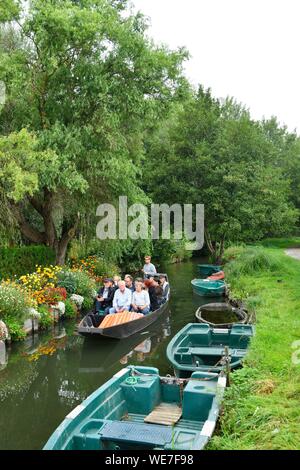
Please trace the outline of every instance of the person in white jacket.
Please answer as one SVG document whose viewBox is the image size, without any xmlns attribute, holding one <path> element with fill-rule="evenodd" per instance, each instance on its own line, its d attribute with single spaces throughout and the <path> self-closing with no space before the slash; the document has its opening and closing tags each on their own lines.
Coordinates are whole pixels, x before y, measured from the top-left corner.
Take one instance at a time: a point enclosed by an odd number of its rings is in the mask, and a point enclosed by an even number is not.
<svg viewBox="0 0 300 470">
<path fill-rule="evenodd" d="M 129 311 L 131 306 L 132 300 L 132 292 L 128 289 L 126 287 L 125 281 L 120 281 L 118 285 L 119 289 L 115 291 L 113 302 L 113 306 L 110 310 L 109 313 L 117 313 L 125 311 Z"/>
</svg>

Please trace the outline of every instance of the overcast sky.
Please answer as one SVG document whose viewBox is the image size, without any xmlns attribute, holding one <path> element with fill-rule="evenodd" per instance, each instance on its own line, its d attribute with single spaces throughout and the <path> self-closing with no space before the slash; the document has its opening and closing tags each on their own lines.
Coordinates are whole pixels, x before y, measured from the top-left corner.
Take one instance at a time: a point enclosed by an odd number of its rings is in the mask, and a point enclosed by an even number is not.
<svg viewBox="0 0 300 470">
<path fill-rule="evenodd" d="M 300 0 L 132 0 L 136 8 L 151 18 L 151 27 L 149 33 L 156 41 L 166 43 L 172 48 L 185 45 L 193 56 L 186 66 L 186 74 L 193 84 L 201 83 L 206 87 L 210 87 L 216 97 L 232 96 L 249 108 L 253 117 L 257 119 L 274 115 L 291 130 L 296 129 L 300 133 Z"/>
</svg>

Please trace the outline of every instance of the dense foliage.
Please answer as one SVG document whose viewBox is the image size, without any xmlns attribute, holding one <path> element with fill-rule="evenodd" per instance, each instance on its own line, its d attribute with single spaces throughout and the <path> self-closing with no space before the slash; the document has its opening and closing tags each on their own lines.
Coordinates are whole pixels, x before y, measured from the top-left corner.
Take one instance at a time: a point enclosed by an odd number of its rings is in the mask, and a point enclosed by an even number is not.
<svg viewBox="0 0 300 470">
<path fill-rule="evenodd" d="M 213 98 L 210 92 L 200 87 L 198 93 L 192 93 L 189 99 L 181 105 L 175 105 L 173 111 L 158 131 L 149 134 L 146 144 L 147 155 L 144 188 L 155 202 L 205 204 L 205 238 L 210 252 L 217 258 L 222 256 L 226 243 L 258 240 L 264 237 L 290 233 L 294 228 L 298 215 L 294 204 L 296 200 L 291 190 L 292 181 L 289 177 L 287 168 L 299 164 L 299 142 L 295 135 L 290 135 L 273 120 L 261 123 L 252 120 L 247 110 L 230 100 L 222 102 Z M 268 134 L 268 126 L 277 131 L 277 140 Z"/>
<path fill-rule="evenodd" d="M 247 109 L 230 98 L 221 100 L 214 98 L 209 90 L 194 90 L 182 75 L 182 63 L 189 55 L 183 48 L 173 52 L 162 46 L 157 46 L 147 37 L 147 22 L 141 13 L 133 14 L 128 0 L 33 0 L 27 4 L 16 0 L 6 0 L 0 4 L 0 80 L 6 85 L 6 102 L 0 109 L 0 236 L 3 244 L 18 242 L 22 239 L 54 249 L 57 264 L 64 265 L 68 248 L 71 260 L 85 259 L 95 255 L 102 260 L 97 267 L 99 278 L 106 269 L 106 262 L 134 271 L 140 269 L 145 253 L 157 254 L 156 261 L 168 259 L 179 260 L 187 257 L 183 245 L 172 241 L 160 243 L 144 240 L 95 240 L 97 206 L 105 201 L 117 205 L 119 195 L 128 195 L 128 202 L 205 204 L 205 236 L 207 247 L 215 259 L 221 258 L 225 248 L 231 243 L 254 242 L 263 238 L 291 234 L 298 225 L 300 202 L 300 138 L 274 119 L 253 121 Z"/>
<path fill-rule="evenodd" d="M 14 276 L 18 277 L 25 274 L 35 271 L 37 265 L 45 266 L 53 264 L 55 261 L 55 254 L 53 250 L 45 246 L 27 246 L 8 248 L 0 248 L 0 278 L 10 278 Z"/>
<path fill-rule="evenodd" d="M 94 237 L 96 208 L 100 203 L 114 201 L 120 195 L 126 194 L 131 202 L 148 202 L 139 184 L 143 132 L 164 114 L 182 84 L 181 63 L 187 55 L 184 49 L 172 52 L 163 47 L 156 47 L 145 35 L 146 24 L 142 14 L 132 15 L 126 1 L 96 0 L 33 0 L 27 5 L 16 0 L 6 0 L 0 7 L 0 21 L 3 25 L 0 31 L 0 79 L 6 83 L 7 99 L 0 115 L 0 192 L 6 211 L 13 219 L 24 237 L 32 242 L 50 246 L 55 250 L 57 263 L 64 264 L 68 243 L 76 235 L 81 219 L 90 226 Z"/>
</svg>

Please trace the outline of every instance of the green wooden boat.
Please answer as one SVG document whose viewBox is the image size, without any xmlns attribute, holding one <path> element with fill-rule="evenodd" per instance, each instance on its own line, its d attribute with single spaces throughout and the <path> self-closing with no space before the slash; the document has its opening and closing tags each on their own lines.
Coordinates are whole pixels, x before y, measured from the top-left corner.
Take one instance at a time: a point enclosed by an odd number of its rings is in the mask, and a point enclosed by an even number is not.
<svg viewBox="0 0 300 470">
<path fill-rule="evenodd" d="M 195 372 L 190 379 L 177 379 L 173 377 L 160 377 L 157 368 L 137 367 L 129 366 L 115 375 L 72 411 L 58 427 L 45 445 L 43 450 L 136 450 L 141 449 L 152 450 L 199 450 L 204 448 L 213 433 L 219 413 L 219 409 L 226 383 L 226 376 L 205 372 Z"/>
<path fill-rule="evenodd" d="M 193 289 L 194 292 L 199 295 L 207 297 L 216 297 L 224 295 L 226 290 L 225 282 L 223 281 L 212 281 L 204 279 L 195 279 L 191 281 L 191 282 Z"/>
<path fill-rule="evenodd" d="M 205 264 L 198 264 L 197 267 L 200 273 L 203 277 L 206 277 L 218 272 L 222 270 L 222 266 L 217 265 Z"/>
<path fill-rule="evenodd" d="M 235 324 L 229 329 L 213 328 L 206 324 L 190 323 L 175 335 L 167 347 L 167 357 L 173 366 L 176 377 L 189 378 L 193 372 L 198 371 L 220 372 L 226 368 L 228 362 L 230 369 L 234 369 L 240 366 L 246 354 L 249 343 L 254 333 L 254 327 L 250 325 Z M 226 356 L 226 350 L 228 347 L 228 356 Z"/>
</svg>

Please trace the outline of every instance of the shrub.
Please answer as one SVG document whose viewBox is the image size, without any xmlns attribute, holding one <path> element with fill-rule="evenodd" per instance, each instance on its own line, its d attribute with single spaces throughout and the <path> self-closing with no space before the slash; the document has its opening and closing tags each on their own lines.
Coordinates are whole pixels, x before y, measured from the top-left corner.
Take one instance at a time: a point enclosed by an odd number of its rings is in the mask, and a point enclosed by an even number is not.
<svg viewBox="0 0 300 470">
<path fill-rule="evenodd" d="M 3 318 L 6 323 L 8 318 L 13 319 L 21 324 L 26 318 L 29 312 L 29 309 L 36 306 L 35 301 L 31 298 L 30 294 L 23 289 L 15 283 L 8 282 L 4 282 L 0 284 L 0 318 Z"/>
<path fill-rule="evenodd" d="M 20 277 L 19 282 L 31 295 L 36 301 L 38 305 L 41 305 L 48 302 L 47 297 L 47 293 L 49 289 L 55 288 L 58 279 L 57 277 L 62 268 L 57 266 L 53 267 L 52 264 L 50 267 L 44 267 L 38 266 L 35 272 L 31 274 L 24 275 Z"/>
<path fill-rule="evenodd" d="M 55 263 L 55 254 L 53 250 L 45 246 L 23 246 L 25 247 L 7 248 L 0 248 L 0 278 L 5 279 L 13 277 L 19 277 L 27 273 L 30 273 L 34 271 L 37 265 L 50 265 Z"/>
<path fill-rule="evenodd" d="M 102 258 L 95 256 L 89 256 L 89 257 L 82 259 L 79 261 L 73 261 L 72 268 L 78 271 L 82 271 L 86 272 L 98 282 L 102 282 L 104 276 L 112 276 L 113 273 L 120 272 L 120 268 L 113 263 Z"/>
<path fill-rule="evenodd" d="M 6 317 L 5 321 L 7 326 L 8 327 L 12 342 L 13 341 L 21 341 L 25 339 L 26 337 L 26 333 L 23 328 L 23 324 L 11 317 Z"/>
<path fill-rule="evenodd" d="M 224 253 L 222 261 L 225 263 L 227 263 L 239 257 L 241 254 L 245 249 L 245 245 L 238 245 L 236 246 L 231 246 L 226 249 Z"/>
<path fill-rule="evenodd" d="M 44 294 L 44 303 L 48 304 L 49 305 L 55 305 L 59 302 L 63 302 L 66 300 L 67 296 L 67 292 L 65 288 L 61 287 L 56 287 L 58 288 L 49 288 L 45 289 Z"/>
<path fill-rule="evenodd" d="M 72 319 L 77 317 L 78 313 L 77 307 L 76 307 L 75 303 L 68 299 L 67 299 L 65 303 L 65 318 L 68 319 Z"/>
<path fill-rule="evenodd" d="M 39 325 L 40 329 L 45 330 L 49 328 L 53 325 L 53 318 L 51 310 L 48 306 L 40 306 L 38 309 L 38 310 L 40 314 Z"/>
<path fill-rule="evenodd" d="M 83 308 L 86 309 L 90 308 L 93 304 L 93 300 L 95 296 L 96 286 L 95 280 L 90 277 L 86 272 L 82 271 L 72 270 L 74 271 L 65 270 L 58 274 L 58 286 L 63 287 L 67 290 L 68 294 L 73 294 L 75 293 L 85 298 L 84 299 Z"/>
<path fill-rule="evenodd" d="M 95 266 L 94 268 L 94 272 L 96 276 L 102 278 L 107 276 L 112 277 L 115 273 L 119 273 L 120 272 L 120 268 L 115 264 L 111 262 L 105 260 L 101 258 L 96 258 Z"/>
</svg>

